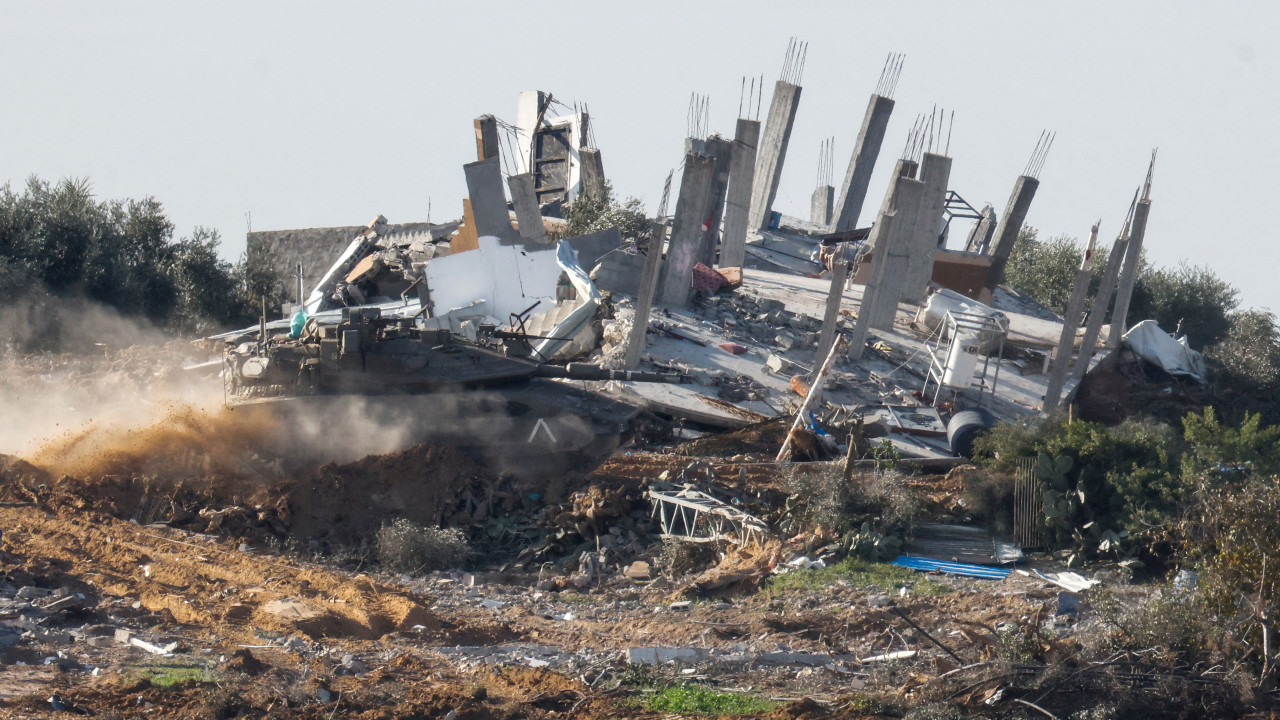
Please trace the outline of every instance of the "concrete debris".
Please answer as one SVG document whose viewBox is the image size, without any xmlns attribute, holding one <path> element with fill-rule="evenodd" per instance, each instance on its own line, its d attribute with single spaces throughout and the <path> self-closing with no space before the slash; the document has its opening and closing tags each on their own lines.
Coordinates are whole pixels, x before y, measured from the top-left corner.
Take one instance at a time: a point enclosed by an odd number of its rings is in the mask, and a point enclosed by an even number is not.
<svg viewBox="0 0 1280 720">
<path fill-rule="evenodd" d="M 178 643 L 174 642 L 164 646 L 160 646 L 147 642 L 136 637 L 129 638 L 129 644 L 144 650 L 151 654 L 163 656 L 171 656 L 178 647 Z"/>
<path fill-rule="evenodd" d="M 634 580 L 645 581 L 651 579 L 651 568 L 650 564 L 644 561 L 636 561 L 627 567 L 624 573 L 625 576 Z"/>
</svg>

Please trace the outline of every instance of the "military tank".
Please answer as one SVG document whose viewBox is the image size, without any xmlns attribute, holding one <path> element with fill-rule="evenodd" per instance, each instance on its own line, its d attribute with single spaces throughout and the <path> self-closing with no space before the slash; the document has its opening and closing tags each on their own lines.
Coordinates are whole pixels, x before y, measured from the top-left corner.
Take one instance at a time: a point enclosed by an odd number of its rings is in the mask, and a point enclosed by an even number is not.
<svg viewBox="0 0 1280 720">
<path fill-rule="evenodd" d="M 346 308 L 337 323 L 324 324 L 311 317 L 300 329 L 272 336 L 264 324 L 257 333 L 230 340 L 224 354 L 224 381 L 228 406 L 284 402 L 309 405 L 319 419 L 357 407 L 376 427 L 395 427 L 413 442 L 442 441 L 457 445 L 498 470 L 529 476 L 578 467 L 601 460 L 628 438 L 643 407 L 641 400 L 567 381 L 615 380 L 677 383 L 680 375 L 616 370 L 580 363 L 554 365 L 538 361 L 529 335 L 481 323 L 470 338 L 449 330 L 425 329 L 412 318 L 383 317 L 378 307 Z"/>
</svg>

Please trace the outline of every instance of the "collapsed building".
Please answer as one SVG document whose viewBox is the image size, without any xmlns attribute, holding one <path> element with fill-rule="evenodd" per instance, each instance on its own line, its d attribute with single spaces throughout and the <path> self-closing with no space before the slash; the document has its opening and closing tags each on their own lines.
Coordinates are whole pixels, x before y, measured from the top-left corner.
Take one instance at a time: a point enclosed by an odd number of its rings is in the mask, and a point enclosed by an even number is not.
<svg viewBox="0 0 1280 720">
<path fill-rule="evenodd" d="M 1150 205 L 1151 169 L 1117 236 L 1091 310 L 1085 307 L 1096 227 L 1066 317 L 1002 287 L 1005 266 L 1031 206 L 1055 135 L 1043 132 L 1000 214 L 988 204 L 979 210 L 951 185 L 951 119 L 938 111 L 916 117 L 878 209 L 863 211 L 891 115 L 903 57 L 891 55 L 870 98 L 844 178 L 836 188 L 832 147 L 824 143 L 810 219 L 784 217 L 773 208 L 801 95 L 804 46 L 793 43 L 762 123 L 762 90 L 746 98 L 732 138 L 708 131 L 704 102 L 695 97 L 678 185 L 669 176 L 655 220 L 639 237 L 623 237 L 617 228 L 566 239 L 566 211 L 581 196 L 605 188 L 603 165 L 585 105 L 567 106 L 541 90 L 520 93 L 514 125 L 485 114 L 474 121 L 477 160 L 463 167 L 468 190 L 457 222 L 393 225 L 380 216 L 366 227 L 250 233 L 248 243 L 266 245 L 279 260 L 281 274 L 297 281 L 288 315 L 333 324 L 365 307 L 419 329 L 481 342 L 495 331 L 520 336 L 527 356 L 553 363 L 587 359 L 609 368 L 681 373 L 688 382 L 655 384 L 614 379 L 609 386 L 694 433 L 737 428 L 774 417 L 795 417 L 795 429 L 818 437 L 827 454 L 856 452 L 850 429 L 865 426 L 906 456 L 938 460 L 967 455 L 975 434 L 999 421 L 1052 412 L 1072 402 L 1086 371 L 1121 345 Z M 1133 343 L 1149 348 L 1153 341 L 1145 329 Z M 268 331 L 289 328 L 288 319 L 266 324 Z M 1111 325 L 1102 324 L 1114 301 Z"/>
</svg>

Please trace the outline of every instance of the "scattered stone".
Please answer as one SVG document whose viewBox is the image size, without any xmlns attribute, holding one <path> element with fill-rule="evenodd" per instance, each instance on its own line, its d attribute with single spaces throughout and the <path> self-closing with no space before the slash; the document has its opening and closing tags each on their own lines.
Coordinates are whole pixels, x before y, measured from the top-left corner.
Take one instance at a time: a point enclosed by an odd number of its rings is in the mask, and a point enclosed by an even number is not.
<svg viewBox="0 0 1280 720">
<path fill-rule="evenodd" d="M 506 603 L 495 599 L 485 598 L 480 603 L 481 607 L 494 610 L 504 607 Z"/>
<path fill-rule="evenodd" d="M 651 568 L 650 564 L 644 561 L 636 561 L 625 569 L 623 575 L 634 580 L 645 581 L 651 579 Z"/>
<path fill-rule="evenodd" d="M 343 657 L 340 667 L 338 668 L 339 672 L 343 674 L 358 675 L 366 673 L 369 669 L 366 664 L 351 654 L 348 654 Z"/>
<path fill-rule="evenodd" d="M 669 609 L 674 610 L 689 610 L 692 605 L 692 601 L 685 600 L 673 602 L 669 605 Z"/>
<path fill-rule="evenodd" d="M 870 606 L 876 608 L 883 608 L 889 606 L 890 602 L 890 598 L 887 594 L 879 593 L 868 595 L 867 601 Z"/>
<path fill-rule="evenodd" d="M 42 588 L 31 586 L 23 586 L 14 594 L 14 598 L 20 600 L 33 600 L 46 597 L 51 594 L 52 591 Z"/>
</svg>

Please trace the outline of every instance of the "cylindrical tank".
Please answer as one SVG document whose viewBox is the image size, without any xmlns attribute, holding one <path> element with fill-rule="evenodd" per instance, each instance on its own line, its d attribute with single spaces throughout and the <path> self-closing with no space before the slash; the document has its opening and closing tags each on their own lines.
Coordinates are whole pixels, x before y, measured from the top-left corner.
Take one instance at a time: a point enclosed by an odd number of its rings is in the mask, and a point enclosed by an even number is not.
<svg viewBox="0 0 1280 720">
<path fill-rule="evenodd" d="M 978 362 L 981 342 L 980 333 L 969 331 L 959 331 L 952 343 L 947 357 L 942 380 L 943 385 L 953 388 L 968 388 L 972 383 Z"/>
</svg>

